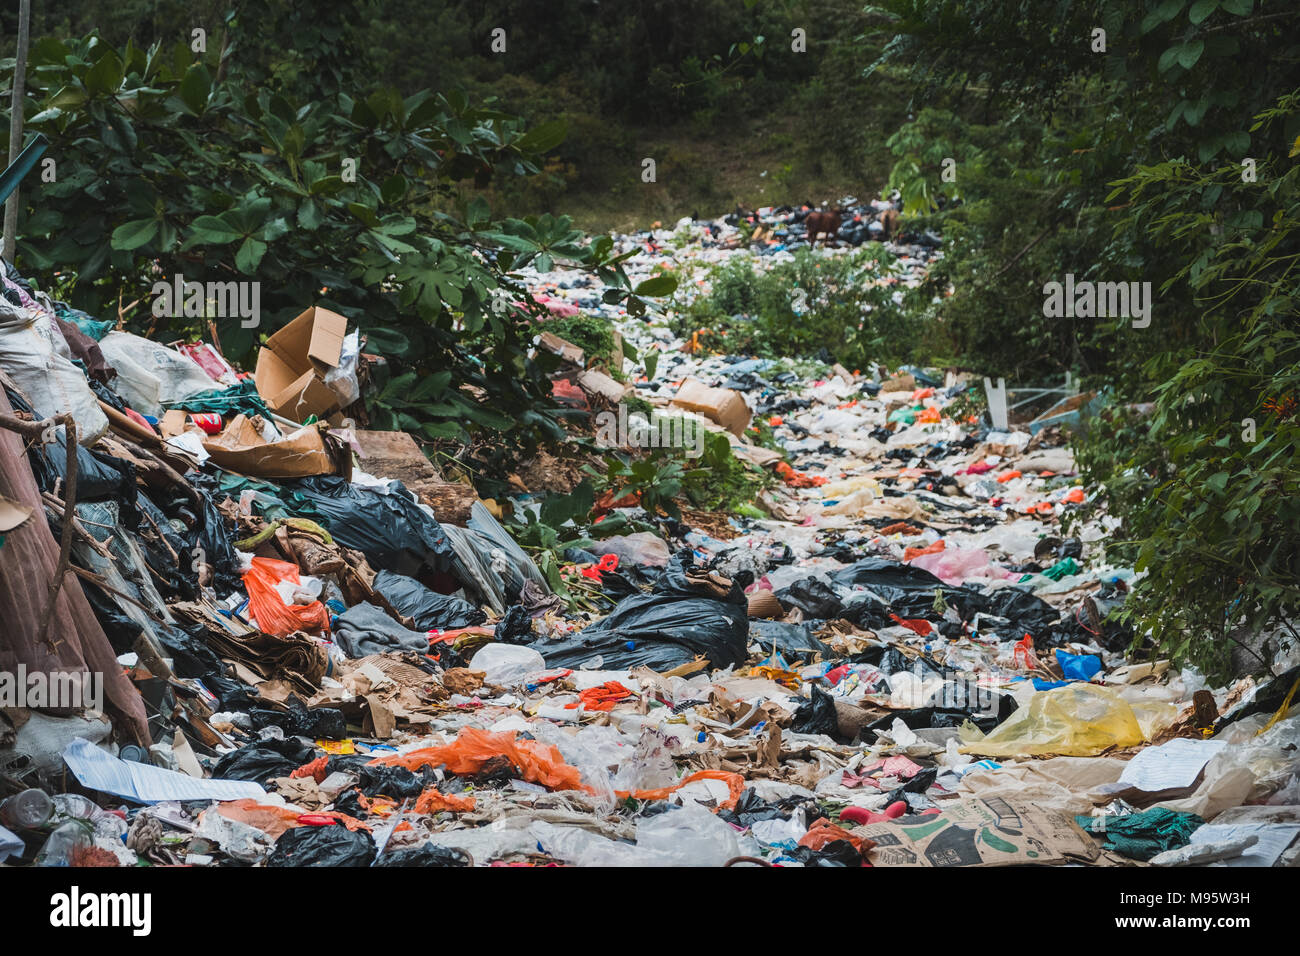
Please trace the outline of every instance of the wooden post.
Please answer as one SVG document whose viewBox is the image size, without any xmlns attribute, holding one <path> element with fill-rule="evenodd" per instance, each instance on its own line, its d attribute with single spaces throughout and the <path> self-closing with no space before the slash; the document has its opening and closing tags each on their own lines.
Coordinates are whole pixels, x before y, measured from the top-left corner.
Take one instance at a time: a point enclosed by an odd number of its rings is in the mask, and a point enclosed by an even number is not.
<svg viewBox="0 0 1300 956">
<path fill-rule="evenodd" d="M 21 151 L 23 132 L 23 105 L 25 97 L 25 75 L 28 53 L 30 17 L 30 0 L 20 0 L 18 31 L 12 98 L 8 163 L 12 165 Z M 17 187 L 6 202 L 3 229 L 3 257 L 13 263 L 15 252 L 16 230 L 20 198 Z"/>
</svg>

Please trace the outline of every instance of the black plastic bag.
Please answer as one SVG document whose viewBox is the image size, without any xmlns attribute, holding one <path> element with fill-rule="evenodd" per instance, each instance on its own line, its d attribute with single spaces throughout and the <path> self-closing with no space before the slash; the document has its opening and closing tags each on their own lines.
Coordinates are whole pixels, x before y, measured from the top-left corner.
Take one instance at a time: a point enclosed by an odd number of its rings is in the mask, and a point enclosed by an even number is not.
<svg viewBox="0 0 1300 956">
<path fill-rule="evenodd" d="M 325 867 L 368 867 L 376 857 L 377 849 L 370 834 L 365 831 L 352 831 L 340 824 L 331 826 L 301 826 L 287 830 L 278 838 L 266 864 L 269 867 L 318 866 Z"/>
<path fill-rule="evenodd" d="M 526 608 L 522 605 L 513 605 L 507 609 L 500 621 L 496 625 L 494 635 L 498 642 L 520 645 L 525 645 L 536 639 L 532 629 L 532 619 Z"/>
<path fill-rule="evenodd" d="M 262 783 L 271 778 L 291 775 L 292 771 L 313 759 L 314 749 L 291 737 L 283 740 L 268 739 L 244 747 L 223 756 L 212 770 L 212 778 L 250 781 Z"/>
<path fill-rule="evenodd" d="M 830 577 L 834 584 L 852 587 L 865 587 L 888 605 L 888 610 L 904 618 L 924 617 L 932 613 L 936 588 L 946 597 L 959 590 L 947 585 L 934 575 L 920 568 L 873 557 L 863 559 L 848 567 L 832 573 Z M 857 608 L 854 600 L 847 613 L 861 613 L 865 608 Z"/>
<path fill-rule="evenodd" d="M 856 848 L 848 840 L 837 840 L 826 843 L 819 851 L 801 845 L 785 853 L 808 867 L 841 867 L 860 868 L 863 864 L 863 858 Z"/>
<path fill-rule="evenodd" d="M 631 668 L 642 664 L 661 671 L 684 665 L 701 656 L 708 659 L 712 668 L 725 668 L 746 660 L 749 623 L 747 602 L 742 588 L 734 581 L 724 597 L 717 597 L 709 587 L 690 580 L 686 572 L 694 567 L 692 550 L 684 549 L 674 556 L 649 593 L 636 594 L 623 600 L 603 620 L 561 641 L 538 640 L 529 645 L 543 655 L 549 667 L 576 667 L 599 655 L 605 668 Z"/>
<path fill-rule="evenodd" d="M 134 531 L 138 519 L 135 513 L 136 489 L 136 468 L 132 463 L 101 452 L 77 446 L 77 501 L 115 500 L 120 504 L 123 526 Z M 41 491 L 52 491 L 56 482 L 66 482 L 67 457 L 66 435 L 60 430 L 52 443 L 45 445 L 33 445 L 28 455 Z"/>
<path fill-rule="evenodd" d="M 814 636 L 810 628 L 801 624 L 792 624 L 780 621 L 750 620 L 750 639 L 762 646 L 765 657 L 774 649 L 790 662 L 811 662 L 816 655 L 820 654 L 822 660 L 830 660 L 834 655 L 832 649 Z"/>
<path fill-rule="evenodd" d="M 202 474 L 193 474 L 187 477 L 199 496 L 199 508 L 192 537 L 190 555 L 193 547 L 200 548 L 203 559 L 213 568 L 217 589 L 223 593 L 234 590 L 242 590 L 242 581 L 239 571 L 239 565 L 233 544 L 231 529 L 227 527 L 225 518 L 217 507 L 217 501 L 230 496 L 220 493 L 218 479 L 214 476 Z"/>
<path fill-rule="evenodd" d="M 826 584 L 815 577 L 809 577 L 797 581 L 788 587 L 778 591 L 774 595 L 787 611 L 792 607 L 797 608 L 808 618 L 825 620 L 837 617 L 843 608 L 843 603 L 835 592 Z"/>
<path fill-rule="evenodd" d="M 716 812 L 718 817 L 735 826 L 749 828 L 756 822 L 777 819 L 789 819 L 791 814 L 775 804 L 768 803 L 760 798 L 753 787 L 748 787 L 741 794 L 734 809 L 721 809 Z"/>
<path fill-rule="evenodd" d="M 1232 724 L 1246 717 L 1260 713 L 1274 713 L 1279 710 L 1289 694 L 1300 679 L 1300 664 L 1261 685 L 1250 701 L 1237 707 L 1217 720 L 1213 729 L 1216 734 Z"/>
<path fill-rule="evenodd" d="M 428 841 L 417 846 L 383 853 L 373 865 L 377 867 L 467 867 L 472 864 L 467 852 L 458 848 L 441 846 Z"/>
<path fill-rule="evenodd" d="M 838 719 L 834 699 L 814 683 L 811 687 L 811 699 L 800 705 L 793 717 L 790 729 L 796 733 L 823 734 L 834 738 L 838 736 Z"/>
<path fill-rule="evenodd" d="M 263 706 L 250 709 L 249 715 L 255 729 L 259 730 L 267 726 L 278 726 L 289 736 L 300 736 L 315 739 L 340 740 L 347 736 L 346 719 L 342 711 L 332 707 L 308 709 L 303 701 L 295 695 L 290 695 L 286 703 L 287 709 L 282 711 Z"/>
<path fill-rule="evenodd" d="M 427 789 L 437 784 L 437 777 L 432 768 L 425 768 L 419 775 L 405 767 L 377 765 L 363 765 L 357 769 L 360 790 L 367 796 L 372 798 L 381 795 L 398 800 L 409 798 L 416 798 Z"/>
<path fill-rule="evenodd" d="M 321 522 L 339 543 L 362 552 L 375 568 L 411 575 L 427 564 L 437 570 L 449 570 L 454 558 L 454 552 L 441 526 L 412 500 L 401 482 L 392 481 L 382 490 L 353 484 L 337 476 L 319 476 L 284 484 L 314 506 Z"/>
<path fill-rule="evenodd" d="M 956 670 L 943 664 L 924 654 L 910 657 L 894 646 L 874 645 L 847 659 L 850 663 L 871 665 L 887 676 L 902 671 L 918 672 L 923 679 L 933 676 L 946 677 L 957 674 Z"/>
<path fill-rule="evenodd" d="M 414 578 L 382 569 L 377 574 L 373 583 L 374 590 L 383 596 L 398 613 L 412 619 L 416 631 L 447 630 L 481 624 L 486 620 L 486 614 L 479 608 L 469 602 L 433 591 Z"/>
</svg>

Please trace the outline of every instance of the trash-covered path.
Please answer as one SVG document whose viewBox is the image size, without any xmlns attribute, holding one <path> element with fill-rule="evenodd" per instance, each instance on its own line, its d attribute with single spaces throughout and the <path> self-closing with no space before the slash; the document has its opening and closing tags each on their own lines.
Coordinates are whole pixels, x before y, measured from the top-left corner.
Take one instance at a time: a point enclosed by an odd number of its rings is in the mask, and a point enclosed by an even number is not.
<svg viewBox="0 0 1300 956">
<path fill-rule="evenodd" d="M 0 765 L 22 784 L 0 808 L 0 856 L 43 865 L 583 865 L 963 866 L 1209 862 L 1293 866 L 1300 828 L 1295 659 L 1271 661 L 1276 678 L 1211 688 L 1198 672 L 1126 656 L 1135 635 L 1112 618 L 1135 572 L 1107 561 L 1107 516 L 1068 522 L 1090 499 L 1060 428 L 1088 396 L 1049 396 L 1036 420 L 994 428 L 967 403 L 975 378 L 936 367 L 858 368 L 710 353 L 671 331 L 665 316 L 627 317 L 585 272 L 524 272 L 528 290 L 557 316 L 606 315 L 638 356 L 622 381 L 588 368 L 564 340 L 537 343 L 566 357 L 554 394 L 614 423 L 614 447 L 642 451 L 652 433 L 685 454 L 707 435 L 726 435 L 733 456 L 776 476 L 754 503 L 729 514 L 650 515 L 645 494 L 595 503 L 601 519 L 658 528 L 602 537 L 565 549 L 563 573 L 606 598 L 595 611 L 565 603 L 531 552 L 512 539 L 510 513 L 545 514 L 546 496 L 522 481 L 514 500 L 480 501 L 467 485 L 443 480 L 407 434 L 324 424 L 334 395 L 356 398 L 362 345 L 340 315 L 310 308 L 276 351 L 285 366 L 280 379 L 244 378 L 213 350 L 171 348 L 117 331 L 93 338 L 76 316 L 7 281 L 47 325 L 56 314 L 71 348 L 116 366 L 116 385 L 90 388 L 78 366 L 63 362 L 94 438 L 80 456 L 73 561 L 91 573 L 92 600 L 68 598 L 66 633 L 84 635 L 87 663 L 111 641 L 120 671 L 106 691 L 114 722 L 152 737 L 133 745 L 101 715 L 34 716 L 0 735 Z M 749 242 L 726 219 L 617 238 L 637 282 L 663 269 L 750 257 L 760 269 L 788 259 L 804 240 L 794 212 L 763 211 Z M 29 508 L 58 495 L 66 446 L 33 447 L 31 475 L 17 435 L 0 431 L 15 464 L 0 491 Z M 44 523 L 11 532 L 1 558 L 24 546 L 52 569 L 59 549 Z M 943 242 L 892 242 L 905 286 L 917 282 Z M 872 235 L 869 208 L 814 255 L 846 256 Z M 172 573 L 188 553 L 202 576 L 197 590 Z M 22 412 L 22 389 L 10 388 L 3 414 Z M 338 346 L 326 357 L 316 352 L 322 328 Z M 6 386 L 22 375 L 0 355 Z M 65 767 L 78 786 L 56 792 Z"/>
</svg>

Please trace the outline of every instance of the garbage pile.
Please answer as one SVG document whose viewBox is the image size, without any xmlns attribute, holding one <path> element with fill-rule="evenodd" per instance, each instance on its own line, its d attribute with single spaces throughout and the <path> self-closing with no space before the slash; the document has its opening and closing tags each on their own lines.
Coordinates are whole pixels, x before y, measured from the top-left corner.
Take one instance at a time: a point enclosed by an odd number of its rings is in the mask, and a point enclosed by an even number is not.
<svg viewBox="0 0 1300 956">
<path fill-rule="evenodd" d="M 631 395 L 728 438 L 734 455 L 773 475 L 754 507 L 707 522 L 667 521 L 626 500 L 606 509 L 661 529 L 613 536 L 565 555 L 606 598 L 602 612 L 569 607 L 500 519 L 534 501 L 488 502 L 439 473 L 409 434 L 358 429 L 349 413 L 365 392 L 365 344 L 343 316 L 312 306 L 264 343 L 252 376 L 230 366 L 211 343 L 158 344 L 51 300 L 7 267 L 0 307 L 0 672 L 102 676 L 102 693 L 86 706 L 52 707 L 0 694 L 0 863 L 45 865 L 472 866 L 497 865 L 983 866 L 1037 864 L 1294 865 L 1300 855 L 1300 656 L 1292 645 L 1262 675 L 1211 688 L 1199 673 L 1129 651 L 1138 637 L 1112 617 L 1137 575 L 1107 560 L 1108 519 L 1063 525 L 1091 496 L 1052 416 L 997 431 L 966 409 L 967 377 L 931 368 L 821 369 L 806 377 L 761 357 L 701 355 L 659 322 L 627 318 L 580 272 L 523 273 L 532 294 L 557 316 L 605 315 L 643 357 L 623 382 L 590 367 L 581 347 L 544 333 L 537 344 L 566 359 L 555 390 L 592 409 L 614 407 Z M 807 209 L 766 210 L 619 238 L 634 279 L 678 258 L 783 257 L 806 240 Z M 887 210 L 848 202 L 831 256 L 899 225 Z M 917 282 L 942 243 L 898 230 L 892 248 Z M 770 427 L 775 446 L 752 440 L 756 420 Z"/>
</svg>

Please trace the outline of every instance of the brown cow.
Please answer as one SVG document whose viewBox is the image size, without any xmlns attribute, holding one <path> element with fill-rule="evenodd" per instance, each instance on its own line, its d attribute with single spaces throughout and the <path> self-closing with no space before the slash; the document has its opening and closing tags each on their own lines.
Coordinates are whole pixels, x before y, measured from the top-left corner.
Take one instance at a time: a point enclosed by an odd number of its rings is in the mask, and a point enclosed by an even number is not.
<svg viewBox="0 0 1300 956">
<path fill-rule="evenodd" d="M 825 234 L 833 240 L 840 228 L 843 214 L 843 209 L 836 209 L 829 211 L 815 211 L 809 214 L 805 221 L 806 228 L 810 243 L 810 247 L 814 247 L 819 235 Z"/>
</svg>

